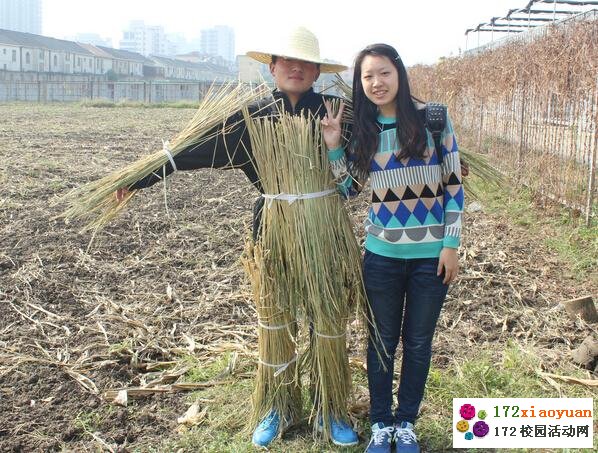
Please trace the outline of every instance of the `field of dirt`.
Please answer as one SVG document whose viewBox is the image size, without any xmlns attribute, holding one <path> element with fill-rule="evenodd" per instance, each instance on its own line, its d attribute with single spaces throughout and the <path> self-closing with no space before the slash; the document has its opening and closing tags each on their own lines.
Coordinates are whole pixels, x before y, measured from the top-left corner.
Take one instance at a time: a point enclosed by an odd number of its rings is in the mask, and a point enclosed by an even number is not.
<svg viewBox="0 0 598 453">
<path fill-rule="evenodd" d="M 188 409 L 184 389 L 176 387 L 181 357 L 191 354 L 205 363 L 223 351 L 236 351 L 248 358 L 255 354 L 256 321 L 249 287 L 239 261 L 250 226 L 253 201 L 257 194 L 240 172 L 207 170 L 176 173 L 168 184 L 168 215 L 164 205 L 164 187 L 161 183 L 140 193 L 126 212 L 97 235 L 79 233 L 80 224 L 67 224 L 57 217 L 65 207 L 59 200 L 67 191 L 99 177 L 161 147 L 161 140 L 171 138 L 194 114 L 188 109 L 96 108 L 62 105 L 0 104 L 0 310 L 0 451 L 128 451 L 145 448 L 154 442 L 177 436 L 177 419 Z M 483 210 L 466 214 L 461 278 L 450 291 L 435 341 L 434 365 L 443 368 L 466 355 L 470 348 L 487 347 L 499 352 L 509 339 L 538 349 L 546 371 L 552 370 L 588 333 L 587 326 L 566 317 L 558 302 L 585 294 L 598 294 L 595 282 L 580 282 L 573 279 L 565 264 L 542 245 L 542 238 Z M 153 388 L 165 389 L 140 396 L 129 391 L 129 399 L 135 399 L 135 410 L 112 403 L 117 389 L 146 386 L 153 381 Z M 113 416 L 104 420 L 95 431 L 85 429 L 85 415 L 110 404 Z M 349 205 L 358 226 L 365 213 L 365 197 Z M 362 352 L 355 340 L 351 342 L 352 354 L 359 358 Z"/>
</svg>

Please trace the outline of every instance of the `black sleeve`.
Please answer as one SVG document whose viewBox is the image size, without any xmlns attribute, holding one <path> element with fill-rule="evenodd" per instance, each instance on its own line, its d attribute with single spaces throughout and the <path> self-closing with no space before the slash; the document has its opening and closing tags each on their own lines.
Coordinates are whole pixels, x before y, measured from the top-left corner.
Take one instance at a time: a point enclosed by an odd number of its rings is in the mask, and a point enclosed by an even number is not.
<svg viewBox="0 0 598 453">
<path fill-rule="evenodd" d="M 215 127 L 209 135 L 215 132 L 215 137 L 198 145 L 192 145 L 178 153 L 173 159 L 178 170 L 190 170 L 202 168 L 217 168 L 222 169 L 241 168 L 246 172 L 249 167 L 253 168 L 250 151 L 250 142 L 246 126 L 242 114 L 238 112 L 227 119 L 225 124 Z M 158 170 L 133 184 L 129 189 L 141 189 L 151 186 L 162 179 L 164 173 L 162 169 Z M 167 162 L 165 166 L 166 175 L 172 174 L 173 170 L 171 163 Z"/>
</svg>

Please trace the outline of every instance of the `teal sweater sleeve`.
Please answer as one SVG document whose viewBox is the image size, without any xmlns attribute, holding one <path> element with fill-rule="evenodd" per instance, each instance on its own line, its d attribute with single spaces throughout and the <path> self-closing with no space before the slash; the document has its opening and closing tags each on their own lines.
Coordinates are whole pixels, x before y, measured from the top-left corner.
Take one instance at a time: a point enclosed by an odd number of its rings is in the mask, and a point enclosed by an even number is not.
<svg viewBox="0 0 598 453">
<path fill-rule="evenodd" d="M 340 147 L 328 151 L 328 157 L 333 175 L 339 192 L 346 198 L 356 196 L 359 192 L 354 187 L 354 180 L 349 171 L 349 167 L 344 147 Z"/>
<path fill-rule="evenodd" d="M 447 117 L 446 125 L 441 137 L 441 147 L 443 155 L 442 172 L 442 178 L 444 193 L 445 232 L 442 246 L 450 248 L 458 248 L 460 244 L 464 198 L 459 152 L 451 120 Z"/>
</svg>

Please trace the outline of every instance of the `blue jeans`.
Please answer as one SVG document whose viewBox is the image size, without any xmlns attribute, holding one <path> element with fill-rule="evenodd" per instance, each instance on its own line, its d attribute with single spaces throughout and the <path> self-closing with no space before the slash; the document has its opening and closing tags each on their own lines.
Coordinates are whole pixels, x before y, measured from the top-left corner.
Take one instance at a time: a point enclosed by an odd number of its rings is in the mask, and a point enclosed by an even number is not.
<svg viewBox="0 0 598 453">
<path fill-rule="evenodd" d="M 437 276 L 438 258 L 402 259 L 384 257 L 366 250 L 364 260 L 364 281 L 369 302 L 379 336 L 373 334 L 371 325 L 367 356 L 368 380 L 370 396 L 370 415 L 371 423 L 383 422 L 387 426 L 404 421 L 414 423 L 422 400 L 431 360 L 432 341 L 439 315 L 449 286 L 442 283 L 443 275 Z M 394 418 L 391 409 L 393 396 L 392 391 L 395 353 L 400 337 L 403 345 L 402 363 L 398 393 L 398 406 Z"/>
</svg>

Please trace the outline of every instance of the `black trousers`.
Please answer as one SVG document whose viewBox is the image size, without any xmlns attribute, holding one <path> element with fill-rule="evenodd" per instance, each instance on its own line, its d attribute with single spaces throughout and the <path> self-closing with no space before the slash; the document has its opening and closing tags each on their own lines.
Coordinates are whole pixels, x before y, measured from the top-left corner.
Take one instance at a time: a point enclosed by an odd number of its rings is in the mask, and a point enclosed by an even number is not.
<svg viewBox="0 0 598 453">
<path fill-rule="evenodd" d="M 254 242 L 259 238 L 261 231 L 261 222 L 262 212 L 264 205 L 264 199 L 261 195 L 260 197 L 256 199 L 254 204 L 253 211 L 252 234 Z"/>
</svg>

